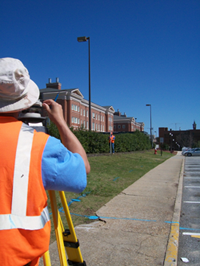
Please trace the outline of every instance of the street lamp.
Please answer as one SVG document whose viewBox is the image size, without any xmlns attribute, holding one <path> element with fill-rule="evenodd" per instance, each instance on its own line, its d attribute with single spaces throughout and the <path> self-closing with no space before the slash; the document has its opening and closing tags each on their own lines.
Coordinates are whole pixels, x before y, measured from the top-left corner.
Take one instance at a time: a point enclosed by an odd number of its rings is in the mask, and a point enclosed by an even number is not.
<svg viewBox="0 0 200 266">
<path fill-rule="evenodd" d="M 91 85 L 90 70 L 90 37 L 82 36 L 84 37 L 78 37 L 77 40 L 79 42 L 86 42 L 88 39 L 88 65 L 89 81 L 89 129 L 91 132 Z"/>
<path fill-rule="evenodd" d="M 150 106 L 150 134 L 151 144 L 153 148 L 152 134 L 152 119 L 151 108 L 151 104 L 146 104 L 146 106 Z"/>
<path fill-rule="evenodd" d="M 170 148 L 172 154 L 172 144 L 173 134 L 170 132 L 169 134 L 171 138 L 171 143 Z M 173 139 L 173 141 L 174 141 L 174 140 Z"/>
</svg>

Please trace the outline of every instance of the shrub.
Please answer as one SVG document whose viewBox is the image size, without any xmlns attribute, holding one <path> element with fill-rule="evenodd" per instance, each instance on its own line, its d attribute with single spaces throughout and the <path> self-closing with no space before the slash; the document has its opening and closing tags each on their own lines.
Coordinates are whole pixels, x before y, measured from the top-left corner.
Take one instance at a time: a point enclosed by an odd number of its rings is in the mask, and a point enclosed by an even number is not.
<svg viewBox="0 0 200 266">
<path fill-rule="evenodd" d="M 82 128 L 76 129 L 70 128 L 71 130 L 79 140 L 83 146 L 87 154 L 88 153 L 107 153 L 110 151 L 108 137 L 109 139 L 109 133 L 107 134 L 103 133 L 99 133 L 95 131 L 88 131 Z M 151 148 L 151 144 L 148 136 L 147 136 L 143 133 L 139 131 L 134 131 L 136 132 L 128 133 L 119 133 L 115 134 L 115 151 L 118 152 L 128 152 L 140 150 L 146 150 Z M 49 124 L 48 129 L 50 135 L 60 139 L 60 136 L 57 127 L 52 123 Z"/>
</svg>

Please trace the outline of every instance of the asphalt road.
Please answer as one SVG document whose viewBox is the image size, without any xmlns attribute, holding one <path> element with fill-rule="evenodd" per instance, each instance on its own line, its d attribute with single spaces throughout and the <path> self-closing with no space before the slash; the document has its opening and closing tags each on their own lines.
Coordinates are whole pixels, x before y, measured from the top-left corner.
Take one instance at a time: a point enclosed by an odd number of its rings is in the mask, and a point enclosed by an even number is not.
<svg viewBox="0 0 200 266">
<path fill-rule="evenodd" d="M 178 262 L 177 266 L 182 266 L 186 264 L 195 266 L 200 265 L 200 156 L 198 157 L 185 157 L 185 162 L 184 177 L 183 184 L 182 205 L 180 223 L 179 241 Z"/>
</svg>

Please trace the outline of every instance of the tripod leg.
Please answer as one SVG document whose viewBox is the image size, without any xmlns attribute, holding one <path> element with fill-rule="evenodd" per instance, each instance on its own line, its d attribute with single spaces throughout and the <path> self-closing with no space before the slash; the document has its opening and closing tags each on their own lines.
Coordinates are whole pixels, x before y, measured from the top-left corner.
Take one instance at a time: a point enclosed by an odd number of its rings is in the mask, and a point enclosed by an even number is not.
<svg viewBox="0 0 200 266">
<path fill-rule="evenodd" d="M 75 231 L 71 217 L 69 210 L 64 192 L 65 191 L 59 191 L 59 193 L 63 207 L 68 225 L 69 229 L 69 232 L 65 233 L 64 234 L 64 241 L 68 258 L 68 262 L 70 261 L 73 262 L 82 263 L 82 265 L 86 265 L 84 261 L 83 260 L 80 249 L 78 240 L 77 239 Z M 74 264 L 70 264 L 69 262 L 69 265 L 73 265 Z"/>
<path fill-rule="evenodd" d="M 60 265 L 63 266 L 67 266 L 67 262 L 65 250 L 63 240 L 63 234 L 62 225 L 61 227 L 62 222 L 60 216 L 57 206 L 56 200 L 55 191 L 49 191 L 49 193 L 51 205 L 53 217 L 54 226 L 57 242 L 58 251 L 60 260 Z"/>
<path fill-rule="evenodd" d="M 51 266 L 50 255 L 49 256 L 49 251 L 46 251 L 43 255 L 43 262 L 44 266 Z"/>
</svg>

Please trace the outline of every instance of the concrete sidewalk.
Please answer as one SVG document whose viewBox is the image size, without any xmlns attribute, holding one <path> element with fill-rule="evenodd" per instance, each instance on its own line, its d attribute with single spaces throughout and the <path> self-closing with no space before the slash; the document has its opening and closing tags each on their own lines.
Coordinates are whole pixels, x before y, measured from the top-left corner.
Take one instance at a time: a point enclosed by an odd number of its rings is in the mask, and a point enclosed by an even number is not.
<svg viewBox="0 0 200 266">
<path fill-rule="evenodd" d="M 82 255 L 88 266 L 108 265 L 109 266 L 137 266 L 176 265 L 176 261 L 173 263 L 164 263 L 166 257 L 166 253 L 170 249 L 170 255 L 167 255 L 170 259 L 171 254 L 176 257 L 176 251 L 173 244 L 169 246 L 170 240 L 177 232 L 173 235 L 171 232 L 174 217 L 180 217 L 180 204 L 175 206 L 176 198 L 178 194 L 180 195 L 180 188 L 178 193 L 178 186 L 181 173 L 181 168 L 185 158 L 179 152 L 177 155 L 169 159 L 149 172 L 110 201 L 107 204 L 97 211 L 97 215 L 103 220 L 77 226 L 75 230 L 80 243 L 80 247 Z M 60 265 L 57 253 L 56 241 L 50 246 L 51 262 L 52 266 L 56 265 Z"/>
</svg>

